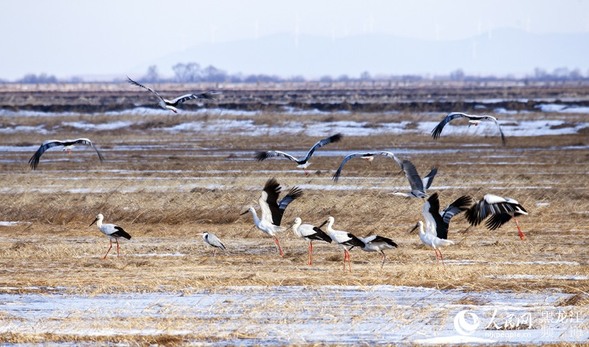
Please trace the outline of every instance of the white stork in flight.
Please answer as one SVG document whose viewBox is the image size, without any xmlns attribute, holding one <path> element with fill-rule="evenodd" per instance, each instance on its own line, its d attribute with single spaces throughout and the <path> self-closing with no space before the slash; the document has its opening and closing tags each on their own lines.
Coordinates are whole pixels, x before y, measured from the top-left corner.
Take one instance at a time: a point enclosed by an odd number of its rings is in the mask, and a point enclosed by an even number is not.
<svg viewBox="0 0 589 347">
<path fill-rule="evenodd" d="M 452 112 L 445 117 L 431 132 L 433 138 L 436 139 L 440 136 L 442 131 L 446 124 L 457 118 L 467 118 L 469 126 L 472 125 L 476 126 L 483 121 L 491 121 L 495 123 L 500 133 L 503 145 L 507 144 L 506 143 L 505 136 L 496 118 L 492 116 L 486 115 L 470 115 L 465 113 L 457 112 Z"/>
<path fill-rule="evenodd" d="M 506 198 L 491 194 L 486 194 L 481 200 L 477 202 L 465 212 L 466 217 L 470 224 L 474 226 L 479 224 L 488 217 L 490 217 L 485 224 L 489 230 L 496 230 L 513 218 L 517 228 L 520 239 L 524 240 L 525 236 L 519 225 L 516 217 L 523 215 L 528 215 L 528 213 L 520 203 L 514 199 L 510 198 Z"/>
<path fill-rule="evenodd" d="M 309 160 L 316 150 L 327 144 L 340 141 L 343 135 L 339 133 L 320 140 L 313 145 L 309 150 L 304 157 L 297 158 L 290 154 L 285 152 L 276 150 L 264 151 L 256 151 L 256 158 L 259 162 L 269 158 L 276 157 L 283 157 L 288 159 L 297 163 L 297 168 L 305 169 L 311 164 Z"/>
<path fill-rule="evenodd" d="M 274 238 L 275 243 L 278 248 L 280 256 L 284 256 L 283 252 L 278 239 L 275 234 L 283 230 L 280 226 L 283 214 L 288 205 L 293 201 L 301 196 L 303 192 L 299 187 L 295 187 L 291 188 L 286 196 L 284 196 L 278 203 L 278 197 L 282 188 L 275 179 L 271 178 L 266 183 L 260 198 L 259 199 L 259 203 L 261 210 L 261 220 L 258 216 L 254 207 L 252 206 L 247 210 L 240 214 L 244 215 L 249 211 L 252 215 L 256 227 L 266 234 Z"/>
<path fill-rule="evenodd" d="M 72 140 L 50 140 L 43 142 L 43 143 L 29 160 L 29 162 L 31 169 L 35 170 L 39 163 L 41 156 L 50 148 L 59 146 L 63 146 L 62 150 L 70 154 L 75 145 L 83 145 L 92 147 L 96 152 L 98 156 L 100 161 L 103 162 L 104 158 L 100 152 L 89 139 L 85 138 L 80 138 Z"/>
<path fill-rule="evenodd" d="M 197 94 L 190 93 L 182 95 L 171 100 L 164 98 L 157 92 L 151 88 L 133 80 L 127 76 L 129 83 L 138 86 L 147 90 L 153 94 L 158 100 L 158 104 L 161 108 L 173 111 L 174 113 L 178 112 L 177 106 L 182 103 L 188 100 L 197 99 L 216 99 L 216 93 L 208 92 L 201 93 Z"/>
</svg>

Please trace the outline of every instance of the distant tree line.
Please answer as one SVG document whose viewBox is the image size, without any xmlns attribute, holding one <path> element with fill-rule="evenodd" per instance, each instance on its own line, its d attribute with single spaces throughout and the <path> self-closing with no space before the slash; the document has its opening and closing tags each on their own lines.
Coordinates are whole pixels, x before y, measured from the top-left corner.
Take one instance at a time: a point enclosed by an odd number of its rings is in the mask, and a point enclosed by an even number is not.
<svg viewBox="0 0 589 347">
<path fill-rule="evenodd" d="M 585 75 L 578 69 L 569 69 L 565 67 L 557 68 L 550 72 L 541 68 L 535 68 L 532 74 L 517 78 L 513 76 L 491 76 L 468 75 L 461 69 L 454 70 L 447 75 L 428 76 L 407 74 L 403 75 L 387 75 L 383 74 L 371 75 L 368 71 L 362 72 L 357 78 L 346 74 L 335 77 L 328 75 L 322 76 L 317 79 L 307 79 L 301 75 L 286 77 L 264 74 L 253 74 L 245 75 L 241 73 L 232 74 L 211 65 L 204 67 L 194 61 L 187 63 L 177 63 L 172 68 L 174 75 L 170 77 L 164 77 L 159 74 L 157 66 L 153 65 L 148 67 L 147 72 L 139 80 L 143 82 L 159 83 L 166 82 L 191 83 L 207 82 L 212 83 L 237 83 L 300 82 L 355 82 L 378 81 L 399 81 L 408 82 L 433 80 L 446 81 L 470 81 L 477 82 L 511 80 L 540 81 L 554 82 L 565 81 L 589 81 L 589 70 Z M 67 82 L 76 83 L 85 81 L 79 77 L 64 79 L 58 79 L 55 75 L 42 74 L 28 74 L 14 82 L 19 83 L 29 83 L 33 84 Z M 8 81 L 0 79 L 0 83 L 7 83 Z"/>
</svg>

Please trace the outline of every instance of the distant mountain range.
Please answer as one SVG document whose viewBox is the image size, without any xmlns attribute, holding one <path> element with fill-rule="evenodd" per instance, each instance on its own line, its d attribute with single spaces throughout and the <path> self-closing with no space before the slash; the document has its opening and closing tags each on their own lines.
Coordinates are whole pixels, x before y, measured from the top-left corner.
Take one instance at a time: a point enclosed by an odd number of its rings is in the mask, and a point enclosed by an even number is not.
<svg viewBox="0 0 589 347">
<path fill-rule="evenodd" d="M 157 65 L 162 74 L 171 74 L 171 67 L 177 63 L 197 62 L 202 67 L 212 65 L 229 73 L 277 75 L 287 77 L 301 75 L 307 78 L 316 78 L 327 75 L 334 77 L 346 74 L 351 77 L 358 77 L 364 70 L 374 76 L 379 74 L 392 75 L 414 74 L 425 75 L 446 75 L 459 69 L 470 75 L 495 75 L 504 76 L 510 74 L 517 76 L 531 75 L 536 67 L 550 72 L 558 68 L 579 69 L 583 75 L 589 74 L 589 33 L 535 34 L 516 29 L 502 29 L 466 39 L 450 41 L 421 40 L 374 34 L 336 38 L 303 35 L 299 36 L 284 34 L 230 42 L 201 44 L 163 57 L 136 69 L 147 69 L 147 65 Z"/>
</svg>

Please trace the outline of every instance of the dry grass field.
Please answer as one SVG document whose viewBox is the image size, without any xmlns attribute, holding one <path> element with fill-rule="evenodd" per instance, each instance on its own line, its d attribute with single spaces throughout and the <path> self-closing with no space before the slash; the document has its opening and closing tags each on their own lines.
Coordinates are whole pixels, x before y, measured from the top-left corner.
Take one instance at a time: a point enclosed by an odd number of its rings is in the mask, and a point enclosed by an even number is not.
<svg viewBox="0 0 589 347">
<path fill-rule="evenodd" d="M 460 135 L 448 134 L 435 141 L 426 132 L 374 133 L 364 136 L 345 135 L 342 141 L 318 150 L 307 175 L 288 160 L 253 161 L 254 150 L 275 149 L 304 153 L 320 136 L 332 134 L 329 128 L 319 136 L 308 135 L 329 122 L 359 122 L 363 129 L 374 129 L 387 122 L 404 122 L 406 130 L 416 129 L 421 121 L 439 121 L 443 114 L 405 113 L 258 113 L 254 114 L 191 112 L 180 113 L 62 114 L 33 115 L 3 114 L 0 118 L 4 131 L 0 137 L 1 221 L 10 222 L 0 226 L 0 293 L 84 295 L 166 293 L 193 293 L 237 286 L 372 286 L 381 285 L 455 289 L 468 293 L 505 292 L 529 294 L 570 293 L 567 305 L 589 318 L 589 127 L 571 134 L 536 136 L 508 136 L 504 147 L 497 136 L 464 127 Z M 392 196 L 394 190 L 408 190 L 407 181 L 389 159 L 378 158 L 371 164 L 361 160 L 348 162 L 338 184 L 330 179 L 345 153 L 374 149 L 390 150 L 413 162 L 422 175 L 434 165 L 440 170 L 429 193 L 438 192 L 443 207 L 465 193 L 478 199 L 488 192 L 517 199 L 530 213 L 518 219 L 527 237 L 522 242 L 512 221 L 493 233 L 482 226 L 470 227 L 462 215 L 451 220 L 449 237 L 457 244 L 443 249 L 445 265 L 436 264 L 434 252 L 421 244 L 417 233 L 408 233 L 421 216 L 422 201 Z M 286 188 L 301 186 L 305 194 L 288 207 L 282 224 L 288 228 L 297 215 L 306 223 L 320 224 L 329 216 L 336 217 L 335 227 L 361 236 L 376 233 L 393 239 L 400 247 L 387 252 L 387 262 L 381 270 L 379 254 L 352 250 L 352 272 L 342 272 L 342 252 L 334 245 L 315 243 L 314 265 L 307 266 L 307 245 L 288 229 L 279 236 L 286 256 L 280 258 L 271 239 L 254 228 L 251 215 L 239 215 L 251 205 L 256 206 L 265 181 L 273 176 Z M 0 334 L 0 342 L 111 342 L 176 344 L 188 341 L 213 341 L 206 334 L 85 336 L 54 333 L 17 332 Z M 37 171 L 31 171 L 26 162 L 43 140 L 90 137 L 107 159 L 101 166 L 94 151 L 77 147 L 70 156 L 55 149 L 44 154 Z M 107 259 L 102 259 L 109 242 L 91 222 L 101 212 L 107 222 L 122 225 L 134 238 L 121 242 L 121 258 L 112 250 Z M 497 116 L 516 121 L 562 120 L 561 129 L 588 122 L 587 114 L 530 112 Z M 222 131 L 181 128 L 187 123 L 245 122 L 268 130 L 259 132 L 237 126 Z M 214 253 L 201 241 L 203 231 L 214 232 L 227 245 L 227 251 Z M 294 120 L 302 129 L 295 134 L 272 130 L 289 128 Z M 107 129 L 99 126 L 118 122 L 123 126 Z M 0 321 L 12 322 L 10 317 L 0 313 Z M 141 326 L 141 321 L 127 324 Z"/>
</svg>

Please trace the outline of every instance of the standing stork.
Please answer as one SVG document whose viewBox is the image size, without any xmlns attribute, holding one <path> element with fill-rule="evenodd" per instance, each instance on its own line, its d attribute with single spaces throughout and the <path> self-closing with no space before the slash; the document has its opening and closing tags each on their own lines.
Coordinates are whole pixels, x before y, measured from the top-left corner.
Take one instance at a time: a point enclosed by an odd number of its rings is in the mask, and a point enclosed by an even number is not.
<svg viewBox="0 0 589 347">
<path fill-rule="evenodd" d="M 426 221 L 426 226 L 425 231 L 423 222 L 419 221 L 415 227 L 411 231 L 419 228 L 419 235 L 422 243 L 434 249 L 437 261 L 443 261 L 443 257 L 440 248 L 446 246 L 454 244 L 454 241 L 447 240 L 450 220 L 456 215 L 466 210 L 473 205 L 473 199 L 469 196 L 462 196 L 457 199 L 442 211 L 440 211 L 440 206 L 438 194 L 434 192 L 427 200 L 424 204 L 422 211 L 422 215 Z"/>
<path fill-rule="evenodd" d="M 67 140 L 50 140 L 43 142 L 43 143 L 29 160 L 29 163 L 32 170 L 36 170 L 39 163 L 41 157 L 48 149 L 59 146 L 63 146 L 62 150 L 69 154 L 70 154 L 75 145 L 83 145 L 92 147 L 96 152 L 98 156 L 101 163 L 104 161 L 104 158 L 100 152 L 91 141 L 87 138 L 77 138 L 79 139 Z"/>
<path fill-rule="evenodd" d="M 243 215 L 251 211 L 255 226 L 261 231 L 274 238 L 275 243 L 278 248 L 280 256 L 284 256 L 283 252 L 278 239 L 275 233 L 282 231 L 280 224 L 285 210 L 292 201 L 302 196 L 302 190 L 298 187 L 291 188 L 286 196 L 284 196 L 278 203 L 278 197 L 282 188 L 275 179 L 272 178 L 267 180 L 260 198 L 259 199 L 259 203 L 261 211 L 261 220 L 258 216 L 254 207 L 250 205 L 249 209 L 242 213 L 241 214 Z"/>
<path fill-rule="evenodd" d="M 203 234 L 202 232 L 203 241 L 207 244 L 214 248 L 213 254 L 213 258 L 216 254 L 217 249 L 226 250 L 226 247 L 216 235 L 212 233 L 204 232 Z"/>
<path fill-rule="evenodd" d="M 309 224 L 302 224 L 302 220 L 300 217 L 296 217 L 292 228 L 295 234 L 295 235 L 308 241 L 309 242 L 308 249 L 308 265 L 312 265 L 312 260 L 313 246 L 312 242 L 315 240 L 319 240 L 331 243 L 332 239 L 320 228 Z"/>
<path fill-rule="evenodd" d="M 357 237 L 350 233 L 346 231 L 337 230 L 333 230 L 334 218 L 330 215 L 327 220 L 321 225 L 325 225 L 327 222 L 326 232 L 332 240 L 336 242 L 344 251 L 343 268 L 344 272 L 346 269 L 346 262 L 348 262 L 349 270 L 351 273 L 351 260 L 349 250 L 354 247 L 358 247 L 362 248 L 365 246 L 364 242 Z"/>
<path fill-rule="evenodd" d="M 336 142 L 340 141 L 343 135 L 339 133 L 320 140 L 313 145 L 309 150 L 304 157 L 297 158 L 290 154 L 285 152 L 275 150 L 265 151 L 256 151 L 256 158 L 259 162 L 272 157 L 284 157 L 288 159 L 297 163 L 297 168 L 305 169 L 311 164 L 309 160 L 316 150 L 330 143 Z M 306 170 L 304 174 L 307 174 Z"/>
<path fill-rule="evenodd" d="M 483 121 L 491 121 L 495 123 L 500 133 L 503 145 L 507 144 L 506 143 L 505 136 L 496 118 L 492 116 L 486 115 L 470 115 L 465 113 L 457 112 L 452 112 L 445 117 L 431 132 L 433 138 L 436 139 L 440 136 L 442 131 L 446 124 L 457 118 L 467 118 L 468 120 L 469 127 L 472 125 L 477 126 Z"/>
<path fill-rule="evenodd" d="M 120 256 L 120 248 L 118 238 L 124 238 L 130 241 L 131 235 L 126 232 L 123 228 L 117 225 L 113 224 L 103 224 L 102 222 L 104 218 L 102 214 L 99 213 L 94 220 L 89 226 L 91 226 L 95 223 L 100 231 L 109 238 L 110 244 L 108 249 L 106 253 L 102 259 L 106 259 L 107 256 L 112 247 L 113 240 L 115 240 L 117 248 L 117 256 Z"/>
<path fill-rule="evenodd" d="M 164 98 L 156 91 L 151 88 L 133 80 L 127 76 L 128 82 L 131 84 L 138 86 L 147 90 L 153 94 L 158 100 L 158 104 L 161 108 L 172 111 L 176 114 L 178 111 L 177 106 L 182 103 L 188 100 L 197 99 L 216 99 L 216 94 L 211 92 L 207 92 L 196 94 L 190 93 L 182 95 L 171 100 Z"/>
<path fill-rule="evenodd" d="M 367 252 L 380 252 L 382 256 L 381 270 L 382 269 L 386 260 L 386 255 L 383 250 L 397 248 L 398 246 L 394 241 L 389 238 L 377 235 L 371 235 L 366 237 L 358 237 L 365 245 L 362 249 Z"/>
<path fill-rule="evenodd" d="M 476 226 L 488 217 L 490 217 L 485 224 L 489 230 L 496 230 L 513 218 L 517 228 L 520 239 L 524 240 L 525 236 L 519 225 L 516 217 L 523 215 L 528 215 L 528 213 L 520 203 L 514 199 L 510 198 L 506 198 L 491 194 L 486 194 L 481 200 L 477 202 L 469 209 L 465 213 L 467 219 L 471 225 Z"/>
</svg>

